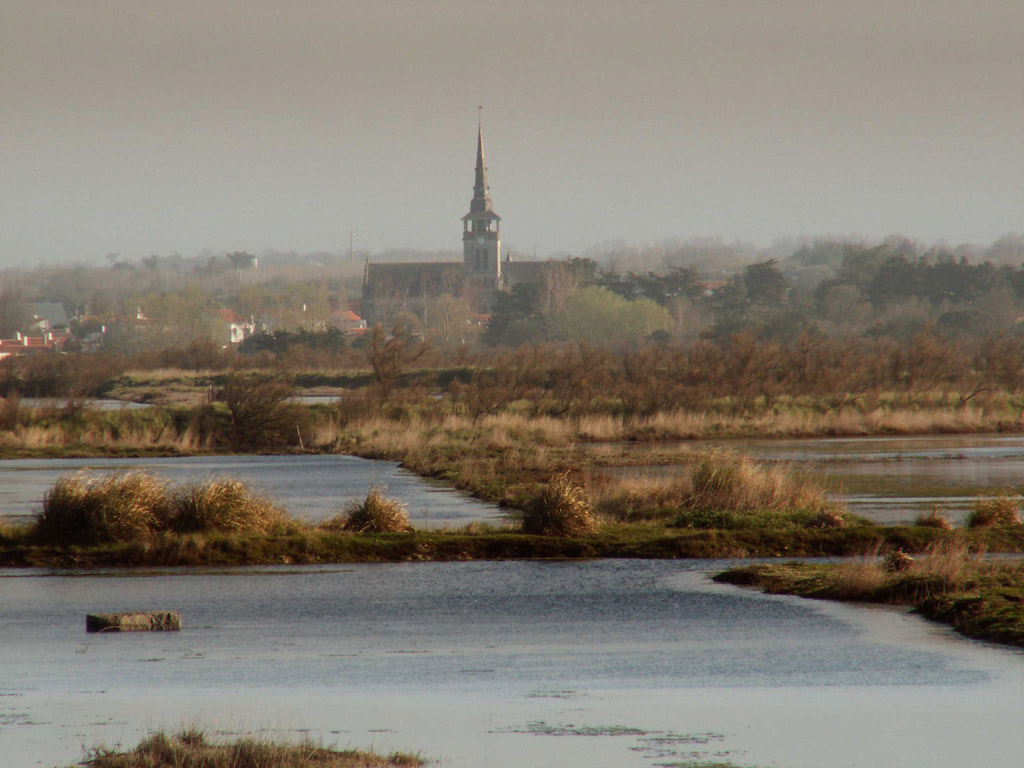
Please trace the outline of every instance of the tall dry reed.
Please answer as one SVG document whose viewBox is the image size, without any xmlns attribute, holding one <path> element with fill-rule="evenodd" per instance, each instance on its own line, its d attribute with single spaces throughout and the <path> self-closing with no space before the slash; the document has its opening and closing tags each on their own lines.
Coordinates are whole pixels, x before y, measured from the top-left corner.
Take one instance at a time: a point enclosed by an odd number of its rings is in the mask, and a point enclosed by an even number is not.
<svg viewBox="0 0 1024 768">
<path fill-rule="evenodd" d="M 585 536 L 596 532 L 598 526 L 585 493 L 571 478 L 567 473 L 561 473 L 552 478 L 537 497 L 529 506 L 523 516 L 522 529 L 524 533 L 548 536 L 571 537 Z"/>
<path fill-rule="evenodd" d="M 815 527 L 838 527 L 845 524 L 844 511 L 841 506 L 831 502 L 823 488 L 809 479 L 788 472 L 785 468 L 762 466 L 748 458 L 719 451 L 710 451 L 699 456 L 690 466 L 662 475 L 608 477 L 606 473 L 591 474 L 595 507 L 604 515 L 625 521 L 677 517 L 678 524 L 689 527 L 712 528 L 801 525 Z"/>
<path fill-rule="evenodd" d="M 208 479 L 175 490 L 172 496 L 173 516 L 168 527 L 179 533 L 267 533 L 286 526 L 290 522 L 286 515 L 268 499 L 249 490 L 243 482 L 234 479 L 221 477 Z"/>
<path fill-rule="evenodd" d="M 337 530 L 356 533 L 398 533 L 413 530 L 405 506 L 399 500 L 387 497 L 379 486 L 372 486 L 363 501 L 351 501 L 341 514 L 325 522 L 321 527 L 327 530 Z"/>
<path fill-rule="evenodd" d="M 1021 525 L 1022 521 L 1019 512 L 1022 500 L 1019 495 L 1007 493 L 979 497 L 975 502 L 967 519 L 967 525 L 971 528 L 1017 525 Z"/>
<path fill-rule="evenodd" d="M 32 534 L 40 542 L 63 545 L 87 545 L 118 542 L 147 541 L 157 534 L 172 531 L 176 533 L 268 533 L 291 525 L 289 517 L 265 498 L 251 492 L 240 481 L 224 478 L 216 478 L 174 489 L 165 481 L 143 471 L 94 476 L 83 473 L 60 478 L 44 499 L 42 511 L 37 515 Z"/>
<path fill-rule="evenodd" d="M 34 535 L 41 541 L 57 544 L 92 544 L 144 540 L 160 529 L 171 514 L 171 502 L 166 483 L 145 472 L 128 472 L 120 474 L 89 476 L 83 473 L 62 477 L 45 496 L 41 513 L 36 516 Z"/>
</svg>

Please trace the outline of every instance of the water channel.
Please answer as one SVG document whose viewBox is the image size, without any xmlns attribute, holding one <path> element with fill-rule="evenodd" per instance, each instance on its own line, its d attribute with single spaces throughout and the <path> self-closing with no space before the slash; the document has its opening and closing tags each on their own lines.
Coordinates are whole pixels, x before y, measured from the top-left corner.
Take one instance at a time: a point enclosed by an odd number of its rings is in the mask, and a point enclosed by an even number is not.
<svg viewBox="0 0 1024 768">
<path fill-rule="evenodd" d="M 261 456 L 246 455 L 119 459 L 22 459 L 0 460 L 0 519 L 26 523 L 41 507 L 43 497 L 61 476 L 78 472 L 112 472 L 138 470 L 151 472 L 174 483 L 198 482 L 207 477 L 225 476 L 242 480 L 252 489 L 261 492 L 283 507 L 293 516 L 313 521 L 323 520 L 338 512 L 348 500 L 365 497 L 370 484 L 384 485 L 389 495 L 406 503 L 410 518 L 418 529 L 454 527 L 477 521 L 500 524 L 508 518 L 495 506 L 477 501 L 442 484 L 428 481 L 400 467 L 394 462 L 374 461 L 339 455 Z"/>
<path fill-rule="evenodd" d="M 602 768 L 669 766 L 689 760 L 797 768 L 929 768 L 971 765 L 1019 767 L 1024 741 L 1019 717 L 1024 701 L 1024 653 L 962 639 L 902 611 L 828 604 L 714 585 L 705 576 L 725 562 L 598 561 L 578 563 L 510 562 L 430 563 L 326 567 L 71 573 L 0 570 L 0 753 L 4 766 L 51 766 L 81 759 L 83 745 L 134 743 L 150 729 L 200 723 L 217 732 L 264 730 L 291 738 L 306 732 L 333 744 L 419 751 L 449 768 L 575 766 Z M 179 633 L 85 634 L 85 612 L 129 608 L 176 608 L 184 612 L 185 628 Z"/>
</svg>

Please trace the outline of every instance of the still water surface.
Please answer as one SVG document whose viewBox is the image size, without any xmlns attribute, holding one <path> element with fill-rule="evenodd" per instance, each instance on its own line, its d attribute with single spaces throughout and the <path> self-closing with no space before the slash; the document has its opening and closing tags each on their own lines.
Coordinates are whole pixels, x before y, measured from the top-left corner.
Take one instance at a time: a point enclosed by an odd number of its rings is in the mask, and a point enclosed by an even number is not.
<svg viewBox="0 0 1024 768">
<path fill-rule="evenodd" d="M 313 521 L 323 520 L 336 513 L 350 499 L 364 497 L 373 482 L 386 487 L 388 494 L 406 503 L 411 520 L 419 528 L 457 526 L 476 521 L 500 523 L 507 519 L 496 506 L 475 500 L 446 486 L 425 480 L 391 462 L 373 461 L 343 455 L 302 455 L 298 456 L 214 456 L 118 459 L 26 459 L 0 460 L 0 517 L 17 522 L 28 521 L 40 508 L 44 495 L 62 475 L 88 470 L 102 472 L 146 470 L 175 483 L 199 482 L 210 476 L 225 476 L 242 480 L 252 489 L 264 493 L 295 516 Z"/>
<path fill-rule="evenodd" d="M 227 731 L 270 729 L 292 736 L 305 728 L 334 744 L 418 750 L 452 768 L 555 766 L 598 768 L 668 765 L 689 759 L 798 767 L 1020 766 L 1024 747 L 1024 654 L 962 639 L 900 611 L 843 606 L 762 594 L 709 583 L 706 572 L 723 568 L 723 562 L 596 561 L 583 563 L 504 562 L 438 563 L 80 574 L 0 570 L 0 752 L 6 765 L 50 765 L 79 758 L 83 744 L 134 742 L 149 729 L 197 721 Z M 180 608 L 186 621 L 183 632 L 85 635 L 85 612 L 131 608 Z"/>
</svg>

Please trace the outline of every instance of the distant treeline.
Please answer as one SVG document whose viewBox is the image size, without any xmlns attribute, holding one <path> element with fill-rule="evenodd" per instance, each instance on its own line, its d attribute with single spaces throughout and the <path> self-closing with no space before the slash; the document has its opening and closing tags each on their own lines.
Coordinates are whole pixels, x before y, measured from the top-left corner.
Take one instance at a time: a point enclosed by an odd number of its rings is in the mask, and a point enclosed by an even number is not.
<svg viewBox="0 0 1024 768">
<path fill-rule="evenodd" d="M 934 333 L 946 339 L 1016 333 L 1024 309 L 1024 267 L 973 262 L 947 251 L 914 252 L 901 242 L 871 247 L 845 244 L 798 251 L 786 264 L 773 259 L 745 266 L 725 280 L 705 281 L 695 267 L 674 267 L 662 272 L 603 272 L 595 261 L 580 258 L 553 265 L 541 284 L 515 286 L 511 292 L 498 296 L 485 341 L 495 346 L 535 341 L 636 342 L 648 340 L 712 338 L 722 340 L 743 332 L 760 339 L 793 341 L 805 334 L 853 335 L 906 341 L 920 333 Z M 807 265 L 828 266 L 826 277 L 810 282 L 800 268 Z"/>
<path fill-rule="evenodd" d="M 925 246 L 897 236 L 876 244 L 830 239 L 762 248 L 716 241 L 668 242 L 643 248 L 614 245 L 546 263 L 542 279 L 493 296 L 459 280 L 436 288 L 436 296 L 418 299 L 401 291 L 375 302 L 387 331 L 400 325 L 440 349 L 502 347 L 551 342 L 632 347 L 647 343 L 725 340 L 743 332 L 763 341 L 795 341 L 804 335 L 855 336 L 906 341 L 924 332 L 943 339 L 976 338 L 1017 333 L 1017 320 L 1024 315 L 1024 235 L 1007 235 L 986 248 Z M 108 267 L 52 266 L 0 272 L 0 337 L 11 337 L 29 324 L 24 309 L 32 302 L 60 302 L 68 313 L 77 341 L 102 334 L 102 348 L 109 354 L 153 361 L 167 350 L 193 348 L 198 358 L 177 358 L 186 365 L 217 366 L 222 355 L 200 348 L 211 339 L 215 314 L 227 309 L 268 332 L 250 339 L 241 350 L 247 355 L 291 357 L 295 364 L 308 364 L 333 355 L 354 365 L 360 354 L 346 354 L 361 343 L 334 328 L 349 305 L 358 309 L 363 274 L 357 263 L 316 255 L 254 261 L 248 253 L 238 252 L 186 262 L 177 257 L 149 256 L 137 262 L 113 259 Z"/>
</svg>

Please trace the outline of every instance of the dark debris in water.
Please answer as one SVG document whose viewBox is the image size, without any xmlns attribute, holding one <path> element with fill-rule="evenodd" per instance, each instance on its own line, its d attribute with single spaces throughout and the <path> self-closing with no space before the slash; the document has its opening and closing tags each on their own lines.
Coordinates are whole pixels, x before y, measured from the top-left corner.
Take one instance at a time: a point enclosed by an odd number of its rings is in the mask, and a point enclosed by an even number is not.
<svg viewBox="0 0 1024 768">
<path fill-rule="evenodd" d="M 527 698 L 572 699 L 581 696 L 579 692 L 571 690 L 552 690 L 550 691 L 542 690 L 534 691 L 527 694 Z"/>
<path fill-rule="evenodd" d="M 641 729 L 618 725 L 614 726 L 578 726 L 573 724 L 553 725 L 540 721 L 533 721 L 520 728 L 503 729 L 495 732 L 556 736 L 647 736 L 650 732 Z"/>
<path fill-rule="evenodd" d="M 663 761 L 651 764 L 660 768 L 725 768 L 733 764 L 721 760 L 730 758 L 730 752 L 718 749 L 714 752 L 698 749 L 712 744 L 717 745 L 725 739 L 725 734 L 711 732 L 687 734 L 662 731 L 653 731 L 621 725 L 605 726 L 586 726 L 571 724 L 550 724 L 543 721 L 532 721 L 521 727 L 509 728 L 491 732 L 551 736 L 584 736 L 633 737 L 637 743 L 628 750 L 641 754 L 646 759 Z M 538 692 L 542 695 L 575 692 Z"/>
</svg>

